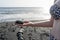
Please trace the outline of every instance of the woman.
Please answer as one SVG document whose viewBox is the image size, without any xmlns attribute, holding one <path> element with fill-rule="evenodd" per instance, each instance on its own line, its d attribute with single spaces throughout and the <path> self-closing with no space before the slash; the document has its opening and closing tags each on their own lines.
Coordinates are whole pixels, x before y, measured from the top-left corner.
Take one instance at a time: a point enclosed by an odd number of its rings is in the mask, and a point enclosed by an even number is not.
<svg viewBox="0 0 60 40">
<path fill-rule="evenodd" d="M 51 30 L 50 40 L 60 40 L 60 0 L 56 0 L 54 4 L 54 5 L 51 6 L 50 11 L 51 17 L 50 21 L 41 23 L 31 23 L 27 22 L 25 23 L 24 21 L 23 26 L 32 26 L 36 27 L 34 26 L 45 27 L 53 27 L 52 32 Z M 21 26 L 21 25 L 20 24 L 20 26 Z"/>
</svg>

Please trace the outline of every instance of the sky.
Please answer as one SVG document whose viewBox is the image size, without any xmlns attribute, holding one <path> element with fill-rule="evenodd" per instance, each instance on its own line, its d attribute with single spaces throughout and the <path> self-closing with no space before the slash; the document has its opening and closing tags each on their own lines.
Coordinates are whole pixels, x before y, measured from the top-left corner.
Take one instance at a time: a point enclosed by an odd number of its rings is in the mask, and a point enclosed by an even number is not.
<svg viewBox="0 0 60 40">
<path fill-rule="evenodd" d="M 47 7 L 45 6 L 49 7 L 53 2 L 53 0 L 0 0 L 0 7 L 40 7 L 42 6 Z"/>
</svg>

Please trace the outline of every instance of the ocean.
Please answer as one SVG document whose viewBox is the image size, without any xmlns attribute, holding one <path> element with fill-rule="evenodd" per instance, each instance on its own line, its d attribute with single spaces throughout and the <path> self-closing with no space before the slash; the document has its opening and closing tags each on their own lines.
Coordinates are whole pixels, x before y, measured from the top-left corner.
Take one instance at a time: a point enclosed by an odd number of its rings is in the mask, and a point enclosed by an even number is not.
<svg viewBox="0 0 60 40">
<path fill-rule="evenodd" d="M 47 11 L 46 13 L 43 7 L 0 7 L 0 22 L 8 21 L 21 20 L 41 20 L 50 19 L 50 15 Z"/>
</svg>

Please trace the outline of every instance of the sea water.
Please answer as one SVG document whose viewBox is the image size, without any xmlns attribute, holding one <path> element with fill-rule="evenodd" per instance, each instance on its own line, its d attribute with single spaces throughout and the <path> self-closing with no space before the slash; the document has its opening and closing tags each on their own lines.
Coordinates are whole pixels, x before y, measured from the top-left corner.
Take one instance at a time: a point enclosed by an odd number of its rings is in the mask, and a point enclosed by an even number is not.
<svg viewBox="0 0 60 40">
<path fill-rule="evenodd" d="M 8 21 L 21 20 L 21 19 L 26 20 L 41 20 L 50 19 L 50 14 L 47 12 L 44 11 L 46 10 L 42 7 L 0 7 L 0 22 L 7 21 Z"/>
</svg>

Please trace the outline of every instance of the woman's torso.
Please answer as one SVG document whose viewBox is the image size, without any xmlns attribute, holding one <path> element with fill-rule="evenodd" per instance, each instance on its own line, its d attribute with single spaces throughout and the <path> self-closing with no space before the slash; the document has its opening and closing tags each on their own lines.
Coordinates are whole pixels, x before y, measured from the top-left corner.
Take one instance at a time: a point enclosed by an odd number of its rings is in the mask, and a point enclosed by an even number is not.
<svg viewBox="0 0 60 40">
<path fill-rule="evenodd" d="M 53 28 L 51 32 L 54 37 L 59 40 L 60 40 L 60 20 L 54 20 Z"/>
<path fill-rule="evenodd" d="M 54 3 L 55 5 L 54 5 L 51 7 L 50 13 L 51 13 L 52 16 L 53 16 L 54 19 L 53 28 L 52 30 L 51 33 L 57 40 L 60 40 L 60 0 L 56 0 L 56 2 Z M 59 18 L 58 20 L 57 18 Z M 57 19 L 57 20 L 56 20 Z"/>
</svg>

